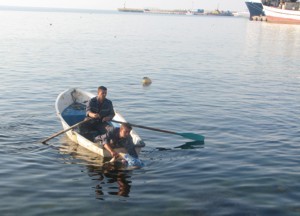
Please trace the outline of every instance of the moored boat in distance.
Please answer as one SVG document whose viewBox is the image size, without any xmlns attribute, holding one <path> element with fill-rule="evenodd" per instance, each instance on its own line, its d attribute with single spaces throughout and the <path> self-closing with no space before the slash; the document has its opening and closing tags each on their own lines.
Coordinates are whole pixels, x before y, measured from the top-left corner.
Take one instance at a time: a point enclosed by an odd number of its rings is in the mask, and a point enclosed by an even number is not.
<svg viewBox="0 0 300 216">
<path fill-rule="evenodd" d="M 123 12 L 131 12 L 144 13 L 144 9 L 134 8 L 118 8 L 118 11 Z"/>
<path fill-rule="evenodd" d="M 88 92 L 75 88 L 71 88 L 59 94 L 56 100 L 55 106 L 57 114 L 59 118 L 64 129 L 65 130 L 78 123 L 84 120 L 85 116 L 85 108 L 87 103 L 89 99 L 96 96 Z M 111 157 L 110 153 L 100 145 L 97 143 L 93 142 L 95 136 L 98 135 L 91 131 L 91 136 L 85 137 L 79 133 L 79 131 L 75 129 L 66 132 L 69 139 L 83 147 L 95 153 L 104 157 Z M 130 134 L 135 145 L 136 152 L 139 154 L 141 149 L 146 145 L 133 129 Z M 123 116 L 115 110 L 115 115 L 113 120 L 121 122 L 126 122 Z M 114 150 L 122 153 L 126 153 L 126 150 L 123 148 L 118 148 Z M 110 123 L 113 127 L 117 127 L 121 126 L 117 123 L 111 122 Z"/>
<path fill-rule="evenodd" d="M 206 15 L 223 16 L 234 16 L 232 12 L 228 10 L 229 11 L 225 11 L 217 9 L 213 11 L 211 11 L 206 13 Z"/>
<path fill-rule="evenodd" d="M 300 2 L 295 0 L 289 0 L 285 1 L 281 0 L 264 0 L 262 1 L 263 7 L 263 9 L 266 15 L 268 23 L 269 22 L 277 23 L 290 24 L 300 24 Z"/>
<path fill-rule="evenodd" d="M 253 20 L 253 17 L 258 16 L 265 16 L 265 14 L 263 10 L 263 6 L 261 0 L 245 0 L 245 3 L 248 9 L 250 14 L 249 19 L 252 20 Z"/>
<path fill-rule="evenodd" d="M 178 9 L 170 10 L 161 9 L 151 8 L 148 8 L 144 9 L 145 14 L 146 13 L 159 14 L 166 14 L 183 15 L 193 15 L 191 11 L 187 10 Z"/>
</svg>

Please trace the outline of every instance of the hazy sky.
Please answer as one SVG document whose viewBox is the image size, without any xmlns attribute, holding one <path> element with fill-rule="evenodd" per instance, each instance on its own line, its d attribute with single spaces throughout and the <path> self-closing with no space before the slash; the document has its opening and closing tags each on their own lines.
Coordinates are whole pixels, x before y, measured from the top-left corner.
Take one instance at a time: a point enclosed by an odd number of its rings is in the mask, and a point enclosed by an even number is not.
<svg viewBox="0 0 300 216">
<path fill-rule="evenodd" d="M 110 9 L 114 10 L 120 7 L 124 7 L 124 3 L 127 8 L 147 8 L 174 9 L 200 9 L 198 8 L 209 10 L 217 9 L 218 8 L 222 10 L 226 10 L 247 11 L 244 0 L 0 0 L 0 6 L 29 6 L 44 7 L 67 8 L 71 8 L 94 9 Z"/>
</svg>

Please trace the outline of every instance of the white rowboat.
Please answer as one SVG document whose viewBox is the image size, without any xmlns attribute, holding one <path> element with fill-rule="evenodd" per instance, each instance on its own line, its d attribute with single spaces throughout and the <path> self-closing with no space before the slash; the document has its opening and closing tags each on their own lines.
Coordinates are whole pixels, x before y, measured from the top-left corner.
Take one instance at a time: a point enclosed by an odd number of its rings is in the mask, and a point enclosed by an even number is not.
<svg viewBox="0 0 300 216">
<path fill-rule="evenodd" d="M 57 114 L 61 121 L 64 130 L 65 130 L 78 123 L 84 120 L 85 116 L 85 108 L 87 103 L 89 99 L 95 96 L 91 93 L 76 88 L 72 88 L 65 91 L 58 95 L 55 105 L 56 110 Z M 80 134 L 77 129 L 73 129 L 66 132 L 69 139 L 83 147 L 91 151 L 104 157 L 111 157 L 110 153 L 97 143 L 95 143 Z M 146 145 L 133 129 L 130 134 L 136 147 L 135 148 L 138 155 L 142 148 Z M 115 116 L 113 120 L 122 122 L 126 122 L 123 116 L 115 110 Z M 122 153 L 126 153 L 126 150 L 123 148 L 118 148 L 114 150 Z M 116 123 L 110 122 L 111 125 L 115 127 L 119 127 L 120 125 Z"/>
</svg>

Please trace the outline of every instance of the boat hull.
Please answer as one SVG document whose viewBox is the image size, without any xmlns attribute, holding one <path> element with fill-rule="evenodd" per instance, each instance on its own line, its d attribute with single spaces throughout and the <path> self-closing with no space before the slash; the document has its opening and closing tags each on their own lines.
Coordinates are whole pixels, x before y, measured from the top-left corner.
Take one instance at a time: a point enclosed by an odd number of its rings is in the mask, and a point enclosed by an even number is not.
<svg viewBox="0 0 300 216">
<path fill-rule="evenodd" d="M 79 89 L 73 88 L 63 92 L 57 97 L 55 105 L 56 109 L 57 115 L 61 121 L 64 130 L 68 129 L 71 126 L 83 120 L 85 116 L 81 114 L 75 114 L 67 116 L 68 115 L 63 115 L 64 111 L 72 104 L 77 103 L 82 105 L 86 105 L 89 99 L 96 96 L 92 94 Z M 110 153 L 106 150 L 100 145 L 91 141 L 80 134 L 75 130 L 70 130 L 66 133 L 69 139 L 83 147 L 95 153 L 104 157 L 111 157 Z M 133 129 L 130 135 L 131 135 L 134 143 L 137 154 L 139 154 L 141 150 L 145 145 L 141 138 L 137 134 Z M 127 122 L 126 121 L 123 116 L 119 113 L 115 111 L 116 115 L 115 114 L 114 120 L 123 122 Z M 126 150 L 123 148 L 117 148 L 116 151 L 119 152 L 126 153 Z M 112 123 L 113 127 L 118 127 L 120 124 Z"/>
<path fill-rule="evenodd" d="M 257 16 L 265 16 L 265 14 L 263 10 L 263 6 L 261 2 L 262 1 L 245 1 L 245 3 L 249 11 L 250 15 L 250 19 L 252 20 L 252 17 Z"/>
<path fill-rule="evenodd" d="M 278 8 L 266 6 L 267 5 L 263 5 L 264 11 L 267 17 L 267 21 L 270 22 L 276 23 L 291 24 L 300 24 L 300 11 L 294 10 L 286 10 Z"/>
</svg>

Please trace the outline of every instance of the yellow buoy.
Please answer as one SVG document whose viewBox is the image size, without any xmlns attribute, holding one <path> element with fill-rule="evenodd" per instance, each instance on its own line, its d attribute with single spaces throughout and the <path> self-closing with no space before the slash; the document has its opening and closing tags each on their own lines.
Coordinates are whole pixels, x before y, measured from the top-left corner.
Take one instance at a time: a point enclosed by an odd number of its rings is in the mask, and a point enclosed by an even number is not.
<svg viewBox="0 0 300 216">
<path fill-rule="evenodd" d="M 143 82 L 143 86 L 149 86 L 152 82 L 152 80 L 148 77 L 143 77 L 142 84 Z"/>
</svg>

